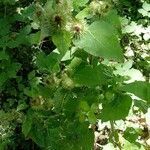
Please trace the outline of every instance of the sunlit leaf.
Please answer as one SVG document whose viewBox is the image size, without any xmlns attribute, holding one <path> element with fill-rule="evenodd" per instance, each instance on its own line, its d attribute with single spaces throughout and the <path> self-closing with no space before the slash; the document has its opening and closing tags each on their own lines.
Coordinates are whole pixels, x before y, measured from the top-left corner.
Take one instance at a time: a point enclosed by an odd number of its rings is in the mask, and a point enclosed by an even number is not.
<svg viewBox="0 0 150 150">
<path fill-rule="evenodd" d="M 83 35 L 82 35 L 80 39 L 75 41 L 75 45 L 80 48 L 85 50 L 87 52 L 95 56 L 97 56 L 101 57 L 118 61 L 123 61 L 123 53 L 119 43 L 118 38 L 115 31 L 114 32 L 114 27 L 112 27 L 109 23 L 102 21 L 97 21 L 93 23 L 89 26 L 88 32 L 87 30 Z"/>
</svg>

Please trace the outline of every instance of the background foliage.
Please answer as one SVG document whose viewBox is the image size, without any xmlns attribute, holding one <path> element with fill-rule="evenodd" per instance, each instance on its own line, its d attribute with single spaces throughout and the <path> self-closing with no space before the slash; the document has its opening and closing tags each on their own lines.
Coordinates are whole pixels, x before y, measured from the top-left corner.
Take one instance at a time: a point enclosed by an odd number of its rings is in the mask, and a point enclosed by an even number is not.
<svg viewBox="0 0 150 150">
<path fill-rule="evenodd" d="M 80 150 L 103 149 L 149 149 L 149 145 L 148 141 L 149 135 L 149 123 L 147 117 L 150 101 L 149 66 L 150 32 L 150 4 L 149 0 L 145 1 L 121 0 L 105 0 L 101 1 L 97 0 L 41 0 L 29 1 L 21 0 L 0 0 L 0 108 L 0 150 L 22 150 L 42 149 L 51 150 Z M 129 122 L 138 123 L 138 126 L 133 126 Z"/>
</svg>

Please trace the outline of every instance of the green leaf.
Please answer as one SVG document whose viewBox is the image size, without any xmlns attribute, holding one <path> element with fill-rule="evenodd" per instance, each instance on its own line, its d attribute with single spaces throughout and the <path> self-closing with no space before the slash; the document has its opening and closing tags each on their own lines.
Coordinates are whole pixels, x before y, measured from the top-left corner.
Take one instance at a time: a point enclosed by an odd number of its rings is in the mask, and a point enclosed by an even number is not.
<svg viewBox="0 0 150 150">
<path fill-rule="evenodd" d="M 68 120 L 74 120 L 76 115 L 74 112 L 77 110 L 79 103 L 78 105 L 79 101 L 78 102 L 76 98 L 73 98 L 71 97 L 67 99 L 65 104 L 64 105 L 64 112 Z"/>
<path fill-rule="evenodd" d="M 37 32 L 37 33 L 30 34 L 29 38 L 30 36 L 30 40 L 31 44 L 39 44 L 41 39 L 40 40 L 41 32 Z"/>
<path fill-rule="evenodd" d="M 43 53 L 39 53 L 36 60 L 36 63 L 39 68 L 39 69 L 44 70 L 44 69 L 49 70 L 50 70 L 50 65 L 48 64 L 50 64 L 47 59 L 47 55 L 46 57 L 45 53 L 41 52 Z"/>
<path fill-rule="evenodd" d="M 40 122 L 36 122 L 32 125 L 32 129 L 30 131 L 29 138 L 30 136 L 32 140 L 38 145 L 42 147 L 46 147 L 46 141 L 47 135 L 46 131 L 43 127 L 43 124 L 39 121 Z M 36 121 L 38 121 L 37 119 Z"/>
<path fill-rule="evenodd" d="M 71 34 L 69 32 L 65 31 L 58 31 L 60 32 L 56 32 L 52 37 L 52 39 L 57 48 L 62 56 L 64 56 L 64 55 L 69 49 L 71 42 Z"/>
<path fill-rule="evenodd" d="M 17 76 L 16 75 L 19 69 L 21 68 L 21 64 L 19 63 L 13 63 L 9 65 L 7 69 L 7 73 L 9 78 L 13 78 Z"/>
<path fill-rule="evenodd" d="M 80 124 L 77 128 L 76 131 L 75 131 L 78 136 L 76 136 L 80 138 L 77 140 L 78 142 L 77 146 L 75 142 L 75 148 L 76 146 L 79 147 L 75 150 L 79 149 L 86 150 L 91 150 L 93 147 L 94 139 L 94 135 L 92 131 L 93 130 L 91 130 L 87 127 L 89 126 L 88 123 L 82 123 L 84 124 Z"/>
<path fill-rule="evenodd" d="M 130 83 L 122 87 L 121 90 L 131 93 L 132 93 L 142 99 L 148 101 L 150 101 L 150 83 L 142 81 L 136 81 L 131 83 Z"/>
<path fill-rule="evenodd" d="M 75 9 L 79 9 L 77 8 L 82 7 L 86 5 L 86 2 L 87 4 L 89 0 L 73 0 L 73 5 Z"/>
<path fill-rule="evenodd" d="M 138 107 L 140 111 L 142 111 L 145 115 L 147 113 L 149 106 L 148 104 L 147 106 L 147 102 L 142 100 L 134 100 L 134 106 Z"/>
<path fill-rule="evenodd" d="M 2 19 L 1 17 L 0 22 L 0 35 L 2 36 L 7 35 L 10 31 L 9 32 L 10 28 L 10 24 L 8 20 L 6 19 Z"/>
<path fill-rule="evenodd" d="M 9 56 L 7 55 L 5 51 L 0 51 L 0 60 L 5 60 L 3 59 L 8 60 L 9 58 Z"/>
<path fill-rule="evenodd" d="M 24 89 L 24 94 L 30 97 L 31 97 L 35 98 L 39 96 L 39 89 L 32 87 L 31 89 L 27 88 Z"/>
<path fill-rule="evenodd" d="M 74 82 L 78 84 L 78 85 L 85 86 L 95 86 L 105 83 L 107 77 L 104 72 L 103 68 L 100 64 L 99 66 L 97 66 L 93 68 L 90 66 L 86 66 L 83 68 L 78 68 L 78 69 L 73 76 L 73 78 Z"/>
<path fill-rule="evenodd" d="M 84 112 L 88 112 L 90 109 L 90 108 L 87 102 L 85 101 L 80 101 L 79 108 L 81 110 Z"/>
<path fill-rule="evenodd" d="M 78 123 L 74 122 L 72 123 L 68 123 L 67 127 L 68 128 L 64 131 L 69 133 L 67 133 L 67 138 L 66 145 L 68 145 L 70 150 L 89 150 L 93 149 L 94 137 L 93 131 L 90 129 L 89 128 L 89 124 L 86 122 L 82 123 Z"/>
<path fill-rule="evenodd" d="M 95 115 L 92 111 L 89 111 L 87 115 L 88 116 L 88 120 L 91 124 L 95 124 L 97 120 L 96 116 Z"/>
<path fill-rule="evenodd" d="M 28 108 L 28 105 L 26 103 L 22 103 L 18 105 L 16 110 L 19 111 L 20 111 L 24 110 Z"/>
<path fill-rule="evenodd" d="M 97 56 L 101 57 L 118 61 L 123 61 L 123 53 L 120 46 L 118 39 L 118 38 L 115 31 L 114 32 L 114 27 L 108 23 L 103 21 L 96 21 L 90 25 L 88 31 L 87 31 L 83 34 L 79 40 L 75 40 L 74 43 L 76 46 L 95 56 Z"/>
<path fill-rule="evenodd" d="M 8 79 L 7 73 L 3 72 L 1 73 L 0 74 L 0 88 Z"/>
<path fill-rule="evenodd" d="M 150 11 L 150 4 L 146 2 L 144 2 L 142 8 L 143 6 L 143 9 L 147 10 L 145 11 Z"/>
<path fill-rule="evenodd" d="M 83 19 L 88 16 L 89 16 L 90 12 L 90 9 L 87 7 L 85 8 L 76 15 L 76 18 L 79 19 Z"/>
<path fill-rule="evenodd" d="M 53 119 L 50 118 L 49 123 L 48 120 L 45 120 L 45 124 L 44 121 L 39 118 L 35 116 L 37 114 L 35 112 L 34 116 L 36 117 L 33 119 L 35 119 L 33 123 L 32 128 L 30 131 L 29 136 L 35 143 L 41 147 L 45 148 L 54 149 L 58 146 L 56 145 L 60 145 L 61 139 L 61 131 L 58 125 L 57 126 L 58 122 L 58 118 L 54 118 L 53 116 Z M 50 117 L 51 117 L 52 116 L 48 116 Z"/>
<path fill-rule="evenodd" d="M 48 129 L 47 127 L 47 135 L 45 141 L 46 139 L 46 147 L 50 148 L 48 149 L 52 149 L 56 148 L 56 145 L 60 145 L 61 144 L 57 141 L 61 141 L 61 134 L 60 136 L 61 131 L 60 128 L 55 128 L 57 127 L 53 128 L 49 127 Z"/>
<path fill-rule="evenodd" d="M 57 63 L 58 61 L 58 54 L 56 53 L 51 53 L 48 55 L 44 54 L 46 53 L 40 52 L 42 53 L 39 53 L 36 60 L 36 64 L 39 68 L 41 71 L 45 71 L 45 70 L 49 72 L 53 71 L 54 69 L 56 71 L 58 68 L 59 67 Z"/>
<path fill-rule="evenodd" d="M 31 129 L 32 125 L 33 121 L 32 123 L 32 118 L 31 117 L 32 115 L 29 111 L 28 114 L 26 116 L 24 121 L 22 125 L 22 132 L 25 136 L 26 137 L 27 137 Z"/>
<path fill-rule="evenodd" d="M 39 92 L 42 97 L 47 99 L 51 97 L 53 94 L 53 92 L 51 88 L 47 86 L 38 85 L 40 86 L 37 88 L 39 88 Z"/>
<path fill-rule="evenodd" d="M 136 143 L 137 138 L 138 140 L 139 135 L 137 131 L 133 128 L 132 127 L 128 127 L 125 131 L 123 137 L 127 140 L 132 143 Z"/>
<path fill-rule="evenodd" d="M 103 104 L 102 107 L 103 107 L 102 112 L 100 115 L 100 117 L 102 120 L 103 121 L 110 121 L 124 119 L 128 114 L 132 103 L 132 99 L 127 95 L 119 95 L 117 98 L 110 103 L 106 104 Z"/>
<path fill-rule="evenodd" d="M 80 65 L 82 61 L 82 59 L 77 57 L 74 57 L 70 63 L 67 67 L 67 69 L 70 74 L 74 74 L 74 73 L 77 69 L 79 65 L 80 67 Z"/>
<path fill-rule="evenodd" d="M 4 1 L 2 0 L 2 3 L 5 5 L 14 5 L 16 2 L 16 0 L 6 0 Z M 1 2 L 1 1 L 0 0 L 0 2 Z"/>
<path fill-rule="evenodd" d="M 121 25 L 119 17 L 116 10 L 114 9 L 113 9 L 109 11 L 102 19 L 107 22 L 111 24 L 114 28 L 115 31 L 117 28 L 117 31 L 121 30 Z"/>
<path fill-rule="evenodd" d="M 34 13 L 35 9 L 36 9 L 34 4 L 32 2 L 32 4 L 26 7 L 24 7 L 26 8 L 21 11 L 21 16 L 26 19 L 26 18 L 30 18 L 31 19 L 33 17 L 35 17 Z"/>
<path fill-rule="evenodd" d="M 5 62 L 1 63 L 1 67 L 3 72 L 1 73 L 0 74 L 0 86 L 2 86 L 8 79 L 12 78 L 16 78 L 16 75 L 18 71 L 21 67 L 21 64 L 19 63 L 12 63 L 9 61 L 3 61 Z"/>
<path fill-rule="evenodd" d="M 123 150 L 145 150 L 145 147 L 141 145 L 143 144 L 140 144 L 141 147 L 138 146 L 134 144 L 129 142 L 126 140 L 125 142 L 124 140 L 123 148 L 122 146 Z"/>
</svg>

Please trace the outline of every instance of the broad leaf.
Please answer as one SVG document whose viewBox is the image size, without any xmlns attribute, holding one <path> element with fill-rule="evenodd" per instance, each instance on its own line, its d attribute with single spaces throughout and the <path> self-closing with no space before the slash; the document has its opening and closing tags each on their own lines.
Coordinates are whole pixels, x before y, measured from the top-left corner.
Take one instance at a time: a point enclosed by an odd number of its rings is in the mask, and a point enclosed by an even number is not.
<svg viewBox="0 0 150 150">
<path fill-rule="evenodd" d="M 137 131 L 132 127 L 128 127 L 125 131 L 123 137 L 127 140 L 132 143 L 137 144 L 136 141 L 138 139 L 139 135 L 138 131 Z"/>
<path fill-rule="evenodd" d="M 25 118 L 25 119 L 22 125 L 22 132 L 25 136 L 26 137 L 27 137 L 31 129 L 33 121 L 32 123 L 32 113 L 29 112 L 31 111 L 29 111 Z"/>
<path fill-rule="evenodd" d="M 107 22 L 111 24 L 114 28 L 115 29 L 117 29 L 117 31 L 121 30 L 121 23 L 120 22 L 118 14 L 117 16 L 117 11 L 115 10 L 110 10 L 102 19 Z"/>
<path fill-rule="evenodd" d="M 80 85 L 87 86 L 95 86 L 105 83 L 107 77 L 104 72 L 103 69 L 105 69 L 101 66 L 97 66 L 93 68 L 90 66 L 86 66 L 83 68 L 79 68 L 75 73 L 73 77 L 74 82 Z"/>
<path fill-rule="evenodd" d="M 142 111 L 145 115 L 147 113 L 149 106 L 148 104 L 147 106 L 147 102 L 142 100 L 134 100 L 134 106 L 138 107 L 140 111 Z"/>
<path fill-rule="evenodd" d="M 76 18 L 79 19 L 83 19 L 88 16 L 90 15 L 90 9 L 87 7 L 85 8 L 76 15 Z"/>
<path fill-rule="evenodd" d="M 47 55 L 42 52 L 43 53 L 39 53 L 37 57 L 36 63 L 40 70 L 45 71 L 43 70 L 50 72 L 54 70 L 56 71 L 58 68 L 58 63 L 57 65 L 58 59 L 58 54 L 54 53 L 49 53 L 51 54 Z"/>
<path fill-rule="evenodd" d="M 55 149 L 59 145 L 60 147 L 60 143 L 62 139 L 61 138 L 61 131 L 59 127 L 59 121 L 57 117 L 55 119 L 55 116 L 49 116 L 49 120 L 44 120 L 46 121 L 41 120 L 41 118 L 38 118 L 37 114 L 39 115 L 39 113 L 36 113 L 34 115 L 34 119 L 31 130 L 30 129 L 29 137 L 37 144 L 41 147 L 43 147 L 47 149 Z"/>
<path fill-rule="evenodd" d="M 8 34 L 10 29 L 10 25 L 8 20 L 6 19 L 1 18 L 0 21 L 0 36 L 3 36 Z"/>
<path fill-rule="evenodd" d="M 127 95 L 119 95 L 117 98 L 110 103 L 106 104 L 103 104 L 102 107 L 103 107 L 102 112 L 100 116 L 100 117 L 102 120 L 103 121 L 110 121 L 124 119 L 128 114 L 132 103 L 132 99 Z"/>
<path fill-rule="evenodd" d="M 83 34 L 79 40 L 77 40 L 74 42 L 76 46 L 95 56 L 97 56 L 101 57 L 118 61 L 123 61 L 123 53 L 122 51 L 119 43 L 118 38 L 115 31 L 114 32 L 114 27 L 109 24 L 109 23 L 102 21 L 96 21 L 90 25 L 88 31 L 87 31 Z"/>
<path fill-rule="evenodd" d="M 37 33 L 30 34 L 30 43 L 33 44 L 37 44 L 38 45 L 39 44 L 41 39 L 40 40 L 41 33 L 39 32 L 35 32 Z"/>
<path fill-rule="evenodd" d="M 17 73 L 21 67 L 21 64 L 19 63 L 14 63 L 7 61 L 5 61 L 1 63 L 1 68 L 3 68 L 2 71 L 2 73 L 0 73 L 0 76 L 2 76 L 4 77 L 1 77 L 1 81 L 5 81 L 10 78 L 15 78 Z"/>
<path fill-rule="evenodd" d="M 75 9 L 79 9 L 77 8 L 82 7 L 86 5 L 86 3 L 90 0 L 73 0 L 73 5 Z"/>
<path fill-rule="evenodd" d="M 142 99 L 147 100 L 145 101 L 150 101 L 150 83 L 142 81 L 136 81 L 132 83 L 130 83 L 122 87 L 121 90 L 131 93 L 132 93 Z"/>
<path fill-rule="evenodd" d="M 88 116 L 88 120 L 91 124 L 95 124 L 97 120 L 96 116 L 95 116 L 94 112 L 90 111 L 89 111 L 87 115 Z"/>
<path fill-rule="evenodd" d="M 77 127 L 75 131 L 77 139 L 78 144 L 76 144 L 76 140 L 73 142 L 75 142 L 74 146 L 77 147 L 73 150 L 83 149 L 81 150 L 91 150 L 93 147 L 94 139 L 94 135 L 91 129 L 88 128 L 89 124 L 88 123 L 84 123 L 82 124 L 81 124 Z"/>
<path fill-rule="evenodd" d="M 8 60 L 9 58 L 8 54 L 4 51 L 0 51 L 0 60 L 5 60 L 3 59 Z"/>
<path fill-rule="evenodd" d="M 80 101 L 79 109 L 84 112 L 88 112 L 90 109 L 90 108 L 87 102 L 85 101 Z"/>
<path fill-rule="evenodd" d="M 87 123 L 80 123 L 80 124 L 75 122 L 73 123 L 68 123 L 67 127 L 64 134 L 66 134 L 67 131 L 67 137 L 66 135 L 67 142 L 66 140 L 66 145 L 70 146 L 69 147 L 68 149 L 73 150 L 89 150 L 93 149 L 94 137 L 93 131 L 87 127 L 90 125 Z M 66 148 L 65 150 L 67 150 Z"/>
<path fill-rule="evenodd" d="M 33 141 L 37 144 L 42 147 L 46 147 L 46 139 L 45 138 L 47 137 L 47 133 L 45 129 L 44 130 L 43 125 L 41 122 L 37 122 L 37 120 L 32 126 L 32 127 L 31 131 L 29 135 Z"/>
<path fill-rule="evenodd" d="M 7 69 L 7 73 L 9 78 L 13 78 L 17 76 L 16 75 L 19 69 L 21 68 L 21 64 L 19 63 L 13 63 L 9 65 Z"/>
<path fill-rule="evenodd" d="M 1 73 L 0 74 L 0 88 L 8 79 L 7 73 L 3 72 Z"/>
<path fill-rule="evenodd" d="M 68 51 L 71 43 L 71 34 L 69 32 L 65 31 L 58 31 L 60 32 L 56 32 L 52 37 L 52 39 L 54 43 L 57 47 L 60 53 L 60 54 L 64 55 L 67 51 L 67 49 Z"/>
</svg>

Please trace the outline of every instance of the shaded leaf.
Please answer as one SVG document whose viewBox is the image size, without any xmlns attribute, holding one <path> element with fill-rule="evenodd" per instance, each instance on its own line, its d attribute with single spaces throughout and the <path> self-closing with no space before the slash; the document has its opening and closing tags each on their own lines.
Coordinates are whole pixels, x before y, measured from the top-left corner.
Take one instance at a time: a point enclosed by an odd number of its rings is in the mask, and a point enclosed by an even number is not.
<svg viewBox="0 0 150 150">
<path fill-rule="evenodd" d="M 22 132 L 25 136 L 26 137 L 27 137 L 32 127 L 32 122 L 33 124 L 32 119 L 32 115 L 29 111 L 28 114 L 26 116 L 24 121 L 22 125 Z"/>
<path fill-rule="evenodd" d="M 9 57 L 6 53 L 5 51 L 0 51 L 0 60 L 4 60 L 2 59 L 8 60 L 9 58 Z"/>
<path fill-rule="evenodd" d="M 100 115 L 100 117 L 102 120 L 103 121 L 110 121 L 124 119 L 128 114 L 132 103 L 132 99 L 127 95 L 120 95 L 110 103 L 106 104 L 103 104 L 102 107 L 103 107 L 102 112 Z"/>
<path fill-rule="evenodd" d="M 41 71 L 47 70 L 46 71 L 50 72 L 56 69 L 58 69 L 58 67 L 59 67 L 57 63 L 58 61 L 58 54 L 56 53 L 51 53 L 48 55 L 44 54 L 46 53 L 40 52 L 42 53 L 39 53 L 37 57 L 36 64 L 39 68 Z"/>
<path fill-rule="evenodd" d="M 98 66 L 97 66 L 93 68 L 90 66 L 86 66 L 83 68 L 78 68 L 78 69 L 73 76 L 73 79 L 75 82 L 76 83 L 83 86 L 95 86 L 105 83 L 106 81 L 107 76 L 105 74 L 103 69 L 105 69 L 100 65 Z"/>
</svg>

